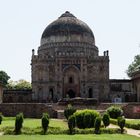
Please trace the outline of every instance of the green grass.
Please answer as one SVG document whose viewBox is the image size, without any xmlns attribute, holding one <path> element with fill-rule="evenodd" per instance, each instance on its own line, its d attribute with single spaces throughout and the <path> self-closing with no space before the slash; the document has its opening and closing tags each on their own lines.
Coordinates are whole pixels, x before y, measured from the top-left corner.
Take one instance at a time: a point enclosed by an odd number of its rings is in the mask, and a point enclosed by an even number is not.
<svg viewBox="0 0 140 140">
<path fill-rule="evenodd" d="M 28 127 L 32 128 L 41 127 L 41 119 L 26 118 L 25 120 L 24 118 L 23 127 Z M 68 129 L 67 122 L 63 120 L 55 119 L 50 119 L 49 127 L 58 127 L 64 129 Z M 15 125 L 15 118 L 6 119 L 6 118 L 2 121 L 2 125 L 1 123 L 0 128 L 8 126 L 9 127 L 14 127 Z"/>
<path fill-rule="evenodd" d="M 126 119 L 126 122 L 132 124 L 140 124 L 140 119 Z"/>
<path fill-rule="evenodd" d="M 89 134 L 91 135 L 29 135 L 31 136 L 27 135 L 23 135 L 13 136 L 8 135 L 0 136 L 0 140 L 139 140 L 139 138 L 138 137 L 122 134 L 124 135 L 118 134 L 107 134 L 95 135 Z"/>
<path fill-rule="evenodd" d="M 41 120 L 42 119 L 33 119 L 25 118 L 24 121 L 23 125 L 22 134 L 20 135 L 15 136 L 13 132 L 14 130 L 15 122 L 15 118 L 9 117 L 11 118 L 4 118 L 1 125 L 0 126 L 0 130 L 1 132 L 5 132 L 6 135 L 0 136 L 0 140 L 12 140 L 16 139 L 21 140 L 40 140 L 38 139 L 45 140 L 87 140 L 85 139 L 92 140 L 137 140 L 137 138 L 136 137 L 123 134 L 124 135 L 118 134 L 117 134 L 118 132 L 119 134 L 118 129 L 108 129 L 102 128 L 101 133 L 103 134 L 99 135 L 95 135 L 91 133 L 93 133 L 93 128 L 89 129 L 75 129 L 75 135 L 68 135 L 68 129 L 67 122 L 64 120 L 54 119 L 50 119 L 49 128 L 47 133 L 49 134 L 47 135 L 42 135 Z M 12 135 L 7 135 L 7 134 L 11 134 Z M 54 134 L 56 135 L 50 135 L 52 134 Z M 55 134 L 59 134 L 60 135 L 57 135 Z M 113 134 L 108 134 L 111 133 Z"/>
<path fill-rule="evenodd" d="M 28 134 L 26 135 L 35 134 L 42 134 L 41 119 L 25 118 L 27 119 L 24 119 L 22 131 L 23 134 Z M 67 122 L 63 120 L 57 119 L 50 119 L 49 127 L 48 132 L 50 134 L 64 134 L 64 133 L 66 134 L 68 130 Z M 3 132 L 5 133 L 3 134 L 13 134 L 14 129 L 15 125 L 15 118 L 11 118 L 11 117 L 9 118 L 4 118 L 1 125 L 0 126 L 0 131 Z"/>
</svg>

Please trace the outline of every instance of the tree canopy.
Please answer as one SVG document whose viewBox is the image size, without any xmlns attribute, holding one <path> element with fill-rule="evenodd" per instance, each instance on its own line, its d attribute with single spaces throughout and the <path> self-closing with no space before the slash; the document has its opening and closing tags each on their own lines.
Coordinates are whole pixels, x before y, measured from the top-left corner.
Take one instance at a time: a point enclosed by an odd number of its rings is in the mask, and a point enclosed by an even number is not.
<svg viewBox="0 0 140 140">
<path fill-rule="evenodd" d="M 128 67 L 127 71 L 126 72 L 129 77 L 132 77 L 132 73 L 140 66 L 140 55 L 136 55 L 134 58 L 134 60 Z"/>
<path fill-rule="evenodd" d="M 0 73 L 0 80 L 4 86 L 6 86 L 8 82 L 9 78 L 10 80 L 10 76 L 8 76 L 8 74 L 4 71 L 1 70 Z"/>
<path fill-rule="evenodd" d="M 23 79 L 18 80 L 20 81 L 16 81 L 10 80 L 7 85 L 7 89 L 18 90 L 24 90 L 31 89 L 31 83 Z"/>
</svg>

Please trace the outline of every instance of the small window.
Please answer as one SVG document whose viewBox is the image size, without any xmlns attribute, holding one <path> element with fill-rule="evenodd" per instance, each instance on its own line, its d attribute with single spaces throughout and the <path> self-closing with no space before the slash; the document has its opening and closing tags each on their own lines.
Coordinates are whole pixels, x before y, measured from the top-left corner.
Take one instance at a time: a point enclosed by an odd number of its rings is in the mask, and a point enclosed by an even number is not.
<svg viewBox="0 0 140 140">
<path fill-rule="evenodd" d="M 88 97 L 91 98 L 92 98 L 93 91 L 92 88 L 89 88 L 88 94 L 89 93 Z"/>
<path fill-rule="evenodd" d="M 69 79 L 69 83 L 72 84 L 73 82 L 73 78 L 71 76 Z"/>
</svg>

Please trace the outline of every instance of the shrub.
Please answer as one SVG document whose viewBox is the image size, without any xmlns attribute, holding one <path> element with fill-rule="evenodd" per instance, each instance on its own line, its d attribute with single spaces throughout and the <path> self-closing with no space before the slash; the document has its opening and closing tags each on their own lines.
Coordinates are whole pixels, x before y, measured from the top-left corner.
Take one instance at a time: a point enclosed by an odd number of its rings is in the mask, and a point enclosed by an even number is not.
<svg viewBox="0 0 140 140">
<path fill-rule="evenodd" d="M 94 110 L 80 110 L 82 111 L 78 111 L 74 113 L 76 120 L 76 126 L 81 129 L 88 128 L 93 128 L 94 127 L 94 123 L 97 116 L 98 117 L 99 116 L 99 112 L 98 112 Z"/>
<path fill-rule="evenodd" d="M 125 127 L 134 129 L 139 130 L 140 130 L 140 123 L 136 124 L 132 124 L 126 121 L 125 126 Z"/>
<path fill-rule="evenodd" d="M 125 118 L 123 117 L 118 117 L 117 121 L 118 119 L 118 126 L 120 127 L 121 131 L 122 134 L 123 132 L 123 130 L 125 129 L 123 129 L 125 125 Z"/>
<path fill-rule="evenodd" d="M 105 127 L 105 129 L 108 125 L 109 127 L 110 121 L 110 117 L 108 113 L 105 113 L 103 116 L 102 120 Z"/>
<path fill-rule="evenodd" d="M 49 117 L 48 113 L 43 113 L 42 119 L 42 123 L 43 133 L 46 134 L 48 128 L 49 122 Z"/>
<path fill-rule="evenodd" d="M 111 118 L 117 119 L 119 117 L 123 114 L 123 110 L 121 108 L 114 106 L 109 107 L 107 110 L 108 115 L 109 114 Z"/>
<path fill-rule="evenodd" d="M 91 121 L 92 117 L 91 119 L 91 113 L 87 112 L 85 112 L 83 120 L 84 125 L 86 128 L 90 128 L 91 126 Z"/>
<path fill-rule="evenodd" d="M 20 113 L 16 115 L 15 126 L 15 132 L 16 134 L 20 134 L 21 132 L 21 130 L 24 118 L 23 117 L 23 113 Z"/>
<path fill-rule="evenodd" d="M 84 120 L 84 113 L 81 111 L 76 112 L 74 114 L 76 119 L 76 123 L 77 127 L 81 129 L 85 128 L 84 125 L 83 118 Z"/>
<path fill-rule="evenodd" d="M 96 117 L 94 126 L 95 128 L 95 134 L 99 134 L 100 133 L 101 121 L 101 117 Z"/>
<path fill-rule="evenodd" d="M 2 123 L 2 119 L 3 119 L 2 113 L 0 113 L 0 125 Z"/>
<path fill-rule="evenodd" d="M 68 120 L 69 116 L 73 115 L 76 111 L 76 109 L 70 104 L 69 103 L 67 107 L 64 111 L 64 114 L 67 120 Z"/>
<path fill-rule="evenodd" d="M 73 132 L 74 127 L 75 129 L 75 116 L 73 115 L 71 115 L 68 120 L 68 125 L 70 134 L 74 133 Z"/>
</svg>

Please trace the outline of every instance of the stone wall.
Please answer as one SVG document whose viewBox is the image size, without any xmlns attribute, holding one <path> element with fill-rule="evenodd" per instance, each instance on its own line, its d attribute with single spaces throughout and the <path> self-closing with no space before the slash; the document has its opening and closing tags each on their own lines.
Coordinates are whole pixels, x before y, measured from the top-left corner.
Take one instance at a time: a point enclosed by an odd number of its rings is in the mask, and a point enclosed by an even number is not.
<svg viewBox="0 0 140 140">
<path fill-rule="evenodd" d="M 57 117 L 57 115 L 56 111 L 53 110 L 51 105 L 49 105 L 41 103 L 4 103 L 0 104 L 0 113 L 1 111 L 3 115 L 6 116 L 17 116 L 15 115 L 21 112 L 23 112 L 24 116 L 27 117 L 37 118 L 41 118 L 42 114 L 42 113 L 47 112 L 49 112 L 47 113 L 51 116 L 49 117 L 55 117 L 53 118 Z"/>
<path fill-rule="evenodd" d="M 32 102 L 32 90 L 4 90 L 3 98 L 3 102 L 6 103 L 28 103 Z"/>
<path fill-rule="evenodd" d="M 130 103 L 132 104 L 128 104 L 122 107 L 122 108 L 124 112 L 124 116 L 128 118 L 136 119 L 140 119 L 140 103 Z"/>
<path fill-rule="evenodd" d="M 132 80 L 128 79 L 110 79 L 110 96 L 109 94 L 110 98 L 110 102 L 111 101 L 116 103 L 117 101 L 118 103 L 121 102 L 136 102 L 137 100 L 137 95 L 136 95 L 134 91 L 133 93 L 133 89 L 132 86 L 133 88 Z"/>
<path fill-rule="evenodd" d="M 61 105 L 57 104 L 53 104 L 37 103 L 3 103 L 1 104 L 0 105 L 0 113 L 1 111 L 4 116 L 16 116 L 19 112 L 23 112 L 24 116 L 27 117 L 37 118 L 41 118 L 42 114 L 42 113 L 47 112 L 51 116 L 49 117 L 57 118 L 57 111 L 62 110 L 64 110 L 66 106 L 65 104 Z M 90 109 L 94 109 L 100 111 L 105 111 L 108 107 L 113 106 L 117 106 L 122 107 L 122 108 L 124 112 L 124 116 L 127 118 L 138 119 L 140 119 L 140 103 L 122 103 L 118 104 L 108 103 L 99 103 L 101 104 L 90 105 L 92 104 L 86 105 L 87 104 L 82 104 L 74 105 L 75 108 L 80 109 L 85 109 L 89 108 Z"/>
</svg>

